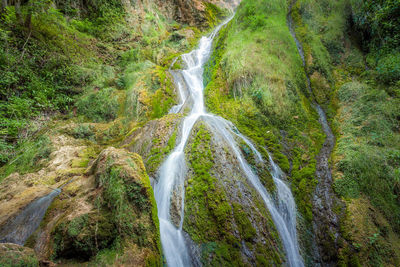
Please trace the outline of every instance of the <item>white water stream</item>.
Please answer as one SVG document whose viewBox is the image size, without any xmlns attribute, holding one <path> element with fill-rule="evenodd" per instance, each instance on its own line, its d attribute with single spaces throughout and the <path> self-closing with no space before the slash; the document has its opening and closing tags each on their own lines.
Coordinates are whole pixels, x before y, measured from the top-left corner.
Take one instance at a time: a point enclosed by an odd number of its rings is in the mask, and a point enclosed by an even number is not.
<svg viewBox="0 0 400 267">
<path fill-rule="evenodd" d="M 304 266 L 299 250 L 296 231 L 296 209 L 294 200 L 290 190 L 282 179 L 283 173 L 270 157 L 270 162 L 273 169 L 272 174 L 277 190 L 277 202 L 273 199 L 264 187 L 245 159 L 237 144 L 236 139 L 240 138 L 249 146 L 256 155 L 259 161 L 263 161 L 262 156 L 248 139 L 239 133 L 232 123 L 220 117 L 207 113 L 204 106 L 203 83 L 203 68 L 211 53 L 213 39 L 221 28 L 231 20 L 228 19 L 214 30 L 210 36 L 201 38 L 198 49 L 182 56 L 182 60 L 186 63 L 187 68 L 180 71 L 192 102 L 190 113 L 183 120 L 180 141 L 161 167 L 159 171 L 159 181 L 154 187 L 155 196 L 158 207 L 158 213 L 160 224 L 161 239 L 163 250 L 168 266 L 172 267 L 179 266 L 192 266 L 192 260 L 183 236 L 182 228 L 184 215 L 184 196 L 185 192 L 184 183 L 187 170 L 184 151 L 192 129 L 195 124 L 200 118 L 212 128 L 215 134 L 220 135 L 229 145 L 233 153 L 237 158 L 244 173 L 249 181 L 261 196 L 269 211 L 282 240 L 287 257 L 287 266 Z M 175 226 L 171 219 L 170 211 L 171 203 L 171 195 L 176 187 L 180 188 L 181 196 L 181 215 L 179 227 Z M 180 95 L 181 103 L 171 109 L 170 113 L 178 113 L 184 106 L 187 98 L 180 80 L 176 82 Z"/>
</svg>

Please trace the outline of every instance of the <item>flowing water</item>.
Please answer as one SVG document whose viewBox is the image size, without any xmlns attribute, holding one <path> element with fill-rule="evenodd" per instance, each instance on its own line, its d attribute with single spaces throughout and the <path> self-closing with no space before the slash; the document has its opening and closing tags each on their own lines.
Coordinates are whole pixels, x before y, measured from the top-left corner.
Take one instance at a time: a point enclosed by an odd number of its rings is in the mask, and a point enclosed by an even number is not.
<svg viewBox="0 0 400 267">
<path fill-rule="evenodd" d="M 321 106 L 314 100 L 312 100 L 313 105 L 319 116 L 319 122 L 326 137 L 323 146 L 316 158 L 317 163 L 316 174 L 318 181 L 313 200 L 313 215 L 314 219 L 313 226 L 316 237 L 315 238 L 320 248 L 314 248 L 314 266 L 336 266 L 336 261 L 335 250 L 332 249 L 332 245 L 337 246 L 337 240 L 339 236 L 339 220 L 337 215 L 333 212 L 335 202 L 339 202 L 332 190 L 332 177 L 329 163 L 329 159 L 336 142 L 335 137 L 330 127 L 325 113 Z M 291 14 L 294 1 L 290 6 L 287 20 L 290 32 L 295 41 L 297 49 L 302 61 L 306 76 L 307 84 L 307 89 L 311 96 L 313 95 L 310 79 L 306 69 L 306 65 L 303 47 L 296 35 L 293 25 L 293 20 Z M 330 246 L 324 250 L 324 244 L 333 242 L 329 237 L 333 234 L 335 243 Z"/>
<path fill-rule="evenodd" d="M 171 109 L 169 113 L 176 113 L 180 111 L 187 101 L 188 97 L 183 91 L 184 82 L 192 102 L 191 111 L 183 120 L 180 141 L 159 169 L 159 179 L 154 188 L 155 196 L 158 207 L 158 213 L 160 224 L 161 241 L 168 266 L 192 266 L 192 261 L 183 234 L 182 229 L 184 214 L 184 183 L 187 170 L 184 149 L 189 138 L 192 128 L 200 118 L 209 125 L 214 134 L 220 135 L 227 143 L 238 160 L 241 168 L 249 181 L 261 196 L 270 213 L 281 238 L 287 257 L 287 265 L 292 266 L 304 266 L 303 262 L 299 252 L 296 229 L 296 209 L 293 197 L 289 188 L 282 179 L 283 173 L 270 157 L 270 162 L 273 169 L 272 175 L 277 188 L 277 200 L 275 201 L 266 190 L 255 173 L 245 159 L 237 144 L 236 139 L 241 139 L 250 147 L 260 162 L 264 160 L 251 142 L 236 129 L 232 123 L 220 117 L 207 113 L 204 106 L 203 86 L 203 68 L 210 55 L 213 40 L 218 32 L 230 19 L 228 19 L 214 30 L 210 36 L 202 38 L 197 49 L 188 54 L 182 55 L 182 59 L 186 65 L 186 69 L 179 71 L 184 80 L 177 80 L 175 74 L 174 76 L 180 96 L 181 103 Z M 172 221 L 170 212 L 171 204 L 171 194 L 178 188 L 181 195 L 181 206 L 180 222 L 177 228 Z"/>
<path fill-rule="evenodd" d="M 27 206 L 13 219 L 9 221 L 4 225 L 0 231 L 0 243 L 14 243 L 19 245 L 23 245 L 29 237 L 39 226 L 48 208 L 52 202 L 54 198 L 60 194 L 61 189 L 53 189 L 52 192 L 45 196 L 34 201 Z"/>
</svg>

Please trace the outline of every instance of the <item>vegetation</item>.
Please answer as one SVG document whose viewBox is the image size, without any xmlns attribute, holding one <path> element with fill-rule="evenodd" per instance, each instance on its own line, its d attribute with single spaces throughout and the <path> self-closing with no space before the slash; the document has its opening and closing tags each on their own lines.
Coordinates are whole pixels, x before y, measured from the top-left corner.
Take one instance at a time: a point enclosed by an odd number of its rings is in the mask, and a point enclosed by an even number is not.
<svg viewBox="0 0 400 267">
<path fill-rule="evenodd" d="M 147 174 L 136 155 L 122 158 L 115 155 L 94 162 L 100 150 L 112 145 L 129 149 L 136 147 L 145 159 L 148 174 L 157 178 L 157 169 L 179 140 L 179 115 L 166 116 L 176 101 L 176 90 L 168 68 L 183 68 L 180 59 L 171 66 L 174 59 L 195 46 L 200 36 L 216 25 L 228 12 L 206 1 L 200 10 L 193 11 L 185 4 L 194 1 L 144 1 L 98 0 L 77 1 L 45 0 L 2 0 L 0 11 L 0 181 L 7 177 L 20 187 L 59 185 L 64 178 L 74 176 L 79 182 L 65 190 L 50 208 L 40 229 L 49 232 L 51 247 L 46 252 L 56 260 L 86 261 L 94 265 L 135 265 L 130 254 L 140 255 L 150 267 L 162 264 L 156 205 Z M 233 122 L 241 133 L 249 137 L 266 160 L 270 154 L 286 174 L 297 204 L 299 237 L 306 264 L 311 264 L 312 244 L 313 198 L 316 185 L 316 158 L 326 140 L 311 102 L 315 101 L 324 109 L 338 142 L 329 162 L 332 170 L 334 192 L 342 202 L 333 208 L 340 218 L 339 250 L 332 252 L 339 266 L 400 266 L 400 260 L 400 99 L 400 2 L 396 0 L 319 0 L 243 0 L 231 22 L 221 30 L 214 43 L 214 51 L 204 71 L 205 97 L 208 110 Z M 200 122 L 194 129 L 186 149 L 188 173 L 186 184 L 184 229 L 201 249 L 202 265 L 280 265 L 284 259 L 279 237 L 263 204 L 255 197 L 250 206 L 244 203 L 241 196 L 231 194 L 242 181 L 240 176 L 221 177 L 219 154 L 227 151 L 217 151 L 210 130 Z M 50 156 L 60 146 L 82 147 L 67 164 L 71 169 L 56 171 L 41 181 L 27 181 L 28 176 L 50 164 Z M 275 188 L 266 164 L 257 163 L 247 146 L 240 143 L 240 149 L 269 192 L 273 195 Z M 14 252 L 3 265 L 37 266 L 37 258 Z M 287 15 L 290 7 L 296 34 L 304 49 L 305 67 L 288 28 Z M 146 126 L 156 130 L 142 143 L 134 138 L 138 133 L 146 136 Z M 74 206 L 75 200 L 90 206 L 87 211 Z M 27 245 L 32 247 L 38 236 L 36 231 Z M 8 200 L 12 194 L 7 192 L 0 200 Z M 307 75 L 311 86 L 311 93 L 307 86 Z"/>
<path fill-rule="evenodd" d="M 360 42 L 364 50 L 368 52 L 367 59 L 368 65 L 376 71 L 377 79 L 389 85 L 398 83 L 400 80 L 400 52 L 399 48 L 400 42 L 400 35 L 397 30 L 400 25 L 400 20 L 398 14 L 400 10 L 400 6 L 398 1 L 387 1 L 353 0 L 349 2 L 351 3 L 353 13 L 352 18 L 353 27 L 359 34 Z"/>
<path fill-rule="evenodd" d="M 337 147 L 332 159 L 333 163 L 333 173 L 335 177 L 334 188 L 336 192 L 347 203 L 347 214 L 341 217 L 343 224 L 341 233 L 350 245 L 342 244 L 344 248 L 340 251 L 339 264 L 343 265 L 356 264 L 375 266 L 392 264 L 397 265 L 399 260 L 397 253 L 399 242 L 397 236 L 399 221 L 397 217 L 399 207 L 397 187 L 398 179 L 396 159 L 398 143 L 398 88 L 396 75 L 398 46 L 394 45 L 398 38 L 395 32 L 389 33 L 388 29 L 394 29 L 399 22 L 393 15 L 400 6 L 393 1 L 319 1 L 318 3 L 310 1 L 297 1 L 294 13 L 296 24 L 296 32 L 304 47 L 307 68 L 316 98 L 327 110 L 337 137 Z M 374 210 L 375 215 L 367 214 L 366 209 Z"/>
<path fill-rule="evenodd" d="M 194 129 L 192 138 L 185 152 L 188 156 L 189 166 L 189 177 L 185 197 L 185 215 L 183 227 L 195 242 L 201 246 L 201 263 L 206 266 L 224 265 L 243 266 L 250 259 L 260 265 L 272 265 L 281 263 L 282 259 L 280 243 L 276 243 L 278 235 L 268 214 L 252 214 L 249 209 L 254 208 L 254 206 L 246 208 L 243 199 L 239 200 L 232 196 L 233 194 L 225 183 L 230 183 L 217 176 L 222 175 L 221 168 L 214 157 L 217 151 L 213 148 L 210 130 L 202 123 Z M 254 255 L 244 257 L 241 253 L 242 248 L 250 250 Z M 261 201 L 258 208 L 266 212 L 264 205 Z M 260 236 L 266 236 L 266 244 L 261 241 Z M 231 183 L 235 183 L 237 177 L 230 177 Z M 255 225 L 262 228 L 256 231 Z"/>
<path fill-rule="evenodd" d="M 44 135 L 30 141 L 25 142 L 19 149 L 15 154 L 17 155 L 1 169 L 0 176 L 0 181 L 12 173 L 17 171 L 21 174 L 32 172 L 39 169 L 43 167 L 46 162 L 52 151 L 52 147 L 51 142 L 48 136 Z"/>
<path fill-rule="evenodd" d="M 283 170 L 290 175 L 290 179 L 299 210 L 307 221 L 311 222 L 312 214 L 311 198 L 316 182 L 314 175 L 315 171 L 315 156 L 323 141 L 323 137 L 317 119 L 317 115 L 310 106 L 310 102 L 306 97 L 305 78 L 295 44 L 286 25 L 286 8 L 278 1 L 243 1 L 237 11 L 237 15 L 226 30 L 222 31 L 215 46 L 215 51 L 205 72 L 207 85 L 206 89 L 207 105 L 210 110 L 234 122 L 241 132 L 252 139 L 268 159 L 267 150 L 271 152 L 274 158 Z M 287 68 L 288 65 L 297 67 Z"/>
<path fill-rule="evenodd" d="M 60 220 L 51 233 L 53 242 L 53 259 L 61 258 L 88 261 L 95 264 L 106 261 L 109 256 L 112 262 L 116 261 L 117 255 L 124 260 L 124 249 L 133 245 L 137 246 L 136 251 L 146 250 L 145 259 L 153 262 L 154 266 L 160 266 L 161 250 L 159 238 L 157 212 L 152 189 L 139 156 L 125 152 L 119 154 L 115 150 L 106 150 L 101 153 L 94 166 L 94 179 L 97 193 L 89 199 L 93 202 L 93 208 L 90 212 Z"/>
</svg>

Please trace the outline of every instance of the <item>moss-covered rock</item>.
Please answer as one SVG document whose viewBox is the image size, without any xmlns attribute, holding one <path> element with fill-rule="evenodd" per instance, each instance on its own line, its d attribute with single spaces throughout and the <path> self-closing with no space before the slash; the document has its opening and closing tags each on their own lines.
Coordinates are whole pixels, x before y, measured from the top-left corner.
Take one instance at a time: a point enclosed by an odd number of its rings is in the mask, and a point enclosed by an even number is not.
<svg viewBox="0 0 400 267">
<path fill-rule="evenodd" d="M 239 164 L 230 149 L 220 136 L 215 135 L 205 123 L 199 122 L 195 127 L 186 149 L 189 170 L 186 183 L 185 206 L 185 215 L 183 228 L 200 248 L 201 254 L 201 261 L 205 266 L 226 265 L 236 266 L 251 265 L 280 265 L 284 260 L 279 236 L 264 203 L 256 191 L 249 183 Z"/>
<path fill-rule="evenodd" d="M 52 251 L 52 259 L 69 259 L 98 262 L 104 260 L 99 256 L 106 250 L 114 250 L 114 261 L 118 254 L 118 262 L 123 262 L 127 256 L 133 253 L 138 265 L 143 266 L 150 260 L 158 266 L 161 261 L 161 251 L 156 206 L 151 186 L 142 161 L 139 155 L 112 148 L 108 148 L 100 153 L 88 172 L 89 177 L 84 179 L 92 180 L 84 194 L 80 193 L 66 204 L 68 208 L 62 213 L 62 218 L 55 218 L 56 222 L 50 233 L 52 245 L 48 248 Z M 60 212 L 64 205 L 58 206 L 57 200 L 47 213 L 49 217 Z M 135 251 L 129 251 L 128 246 Z M 72 182 L 67 188 L 73 186 Z M 44 220 L 51 220 L 51 217 Z"/>
<path fill-rule="evenodd" d="M 123 141 L 122 146 L 130 151 L 135 152 L 141 155 L 148 171 L 149 175 L 154 176 L 158 168 L 165 158 L 172 150 L 175 146 L 178 133 L 179 122 L 181 121 L 182 115 L 180 114 L 171 114 L 159 119 L 150 121 L 142 127 L 136 130 Z"/>
</svg>

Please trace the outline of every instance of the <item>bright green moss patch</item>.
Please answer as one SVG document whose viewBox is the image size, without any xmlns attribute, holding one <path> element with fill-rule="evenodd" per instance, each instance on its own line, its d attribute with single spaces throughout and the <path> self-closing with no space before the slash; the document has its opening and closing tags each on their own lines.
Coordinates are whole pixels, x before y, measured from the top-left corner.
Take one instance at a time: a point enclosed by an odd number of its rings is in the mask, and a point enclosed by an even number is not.
<svg viewBox="0 0 400 267">
<path fill-rule="evenodd" d="M 185 222 L 184 227 L 187 232 L 190 233 L 194 241 L 198 242 L 213 239 L 218 236 L 223 237 L 232 227 L 229 222 L 232 218 L 231 215 L 232 211 L 224 191 L 217 182 L 216 178 L 212 176 L 211 169 L 213 166 L 213 157 L 210 145 L 210 134 L 206 129 L 204 125 L 201 125 L 190 148 L 189 159 L 190 166 L 193 170 L 194 176 L 189 179 L 185 199 L 186 204 L 185 207 Z"/>
<path fill-rule="evenodd" d="M 222 17 L 227 16 L 227 10 L 222 9 L 216 5 L 211 3 L 205 2 L 204 4 L 205 6 L 206 18 L 208 22 L 208 23 L 211 27 L 215 27 L 220 22 L 221 18 Z"/>
<path fill-rule="evenodd" d="M 168 69 L 160 67 L 156 69 L 156 74 L 157 84 L 158 82 L 160 87 L 151 98 L 153 103 L 151 105 L 152 109 L 151 118 L 159 118 L 167 114 L 170 109 L 175 103 L 174 85 L 172 79 L 168 73 Z"/>
<path fill-rule="evenodd" d="M 147 167 L 149 172 L 151 173 L 155 172 L 162 162 L 166 155 L 168 155 L 175 147 L 176 140 L 178 128 L 176 127 L 174 131 L 168 141 L 166 146 L 164 147 L 160 147 L 161 140 L 157 139 L 152 139 L 153 145 L 150 154 L 147 161 Z"/>
</svg>

